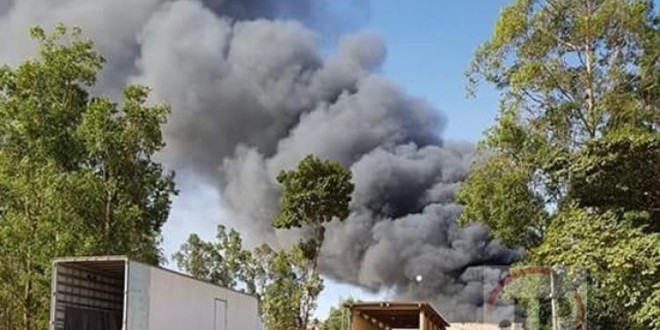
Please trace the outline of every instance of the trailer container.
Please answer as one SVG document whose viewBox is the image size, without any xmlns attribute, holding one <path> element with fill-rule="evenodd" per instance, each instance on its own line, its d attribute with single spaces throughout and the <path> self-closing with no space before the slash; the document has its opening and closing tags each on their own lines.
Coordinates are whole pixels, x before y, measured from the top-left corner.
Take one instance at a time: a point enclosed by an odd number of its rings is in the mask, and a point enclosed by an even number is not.
<svg viewBox="0 0 660 330">
<path fill-rule="evenodd" d="M 53 264 L 50 330 L 177 330 L 181 329 L 202 330 L 258 330 L 262 328 L 258 312 L 258 301 L 256 297 L 209 283 L 169 270 L 140 263 L 121 256 L 109 256 L 107 257 L 81 257 L 57 259 Z"/>
</svg>

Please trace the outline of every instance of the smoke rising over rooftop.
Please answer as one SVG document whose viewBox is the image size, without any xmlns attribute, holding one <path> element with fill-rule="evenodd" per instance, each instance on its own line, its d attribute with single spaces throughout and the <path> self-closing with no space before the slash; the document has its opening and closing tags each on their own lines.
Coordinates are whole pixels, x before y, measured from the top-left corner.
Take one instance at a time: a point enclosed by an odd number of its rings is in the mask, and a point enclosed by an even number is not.
<svg viewBox="0 0 660 330">
<path fill-rule="evenodd" d="M 474 151 L 471 145 L 444 141 L 439 135 L 446 121 L 432 105 L 410 95 L 378 73 L 387 51 L 378 36 L 364 31 L 342 36 L 335 54 L 322 56 L 318 46 L 320 37 L 330 24 L 324 21 L 330 2 L 306 0 L 285 1 L 235 0 L 196 1 L 192 0 L 59 0 L 0 0 L 0 62 L 15 63 L 35 50 L 25 36 L 29 25 L 40 24 L 49 27 L 58 22 L 80 26 L 96 43 L 100 52 L 109 60 L 99 88 L 114 95 L 125 82 L 141 82 L 153 88 L 153 99 L 166 101 L 174 107 L 166 131 L 168 147 L 164 158 L 170 167 L 191 171 L 219 189 L 223 204 L 232 214 L 232 224 L 252 240 L 284 245 L 295 240 L 302 233 L 274 231 L 269 224 L 276 209 L 279 190 L 274 177 L 283 168 L 292 168 L 308 152 L 339 161 L 352 169 L 356 186 L 350 217 L 343 223 L 331 223 L 322 252 L 321 266 L 325 275 L 371 289 L 392 288 L 401 296 L 435 300 L 451 319 L 473 319 L 480 314 L 483 296 L 479 272 L 483 265 L 509 265 L 519 254 L 492 241 L 486 229 L 475 225 L 459 229 L 454 223 L 462 208 L 453 201 L 456 189 L 466 175 Z M 421 284 L 414 281 L 417 274 L 424 276 Z"/>
</svg>

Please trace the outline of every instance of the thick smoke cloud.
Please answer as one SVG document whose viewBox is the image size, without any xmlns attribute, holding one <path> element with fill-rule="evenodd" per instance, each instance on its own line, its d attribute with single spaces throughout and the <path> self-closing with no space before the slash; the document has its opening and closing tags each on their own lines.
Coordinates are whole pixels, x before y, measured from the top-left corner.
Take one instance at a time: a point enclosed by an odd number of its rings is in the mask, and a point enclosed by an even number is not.
<svg viewBox="0 0 660 330">
<path fill-rule="evenodd" d="M 470 145 L 443 141 L 439 135 L 446 121 L 431 105 L 410 95 L 378 73 L 387 51 L 378 36 L 364 31 L 343 36 L 334 55 L 323 56 L 319 50 L 320 37 L 329 24 L 321 18 L 331 5 L 319 1 L 195 0 L 58 0 L 0 0 L 0 61 L 14 64 L 34 51 L 34 45 L 23 37 L 31 24 L 51 26 L 58 21 L 79 26 L 94 39 L 101 53 L 109 59 L 98 89 L 115 95 L 126 81 L 144 83 L 153 88 L 153 99 L 168 101 L 174 110 L 166 130 L 168 146 L 163 158 L 170 167 L 191 172 L 219 189 L 224 207 L 232 213 L 232 223 L 251 241 L 283 246 L 298 240 L 305 231 L 274 231 L 269 223 L 277 209 L 279 188 L 273 178 L 282 169 L 292 168 L 308 152 L 341 162 L 352 170 L 356 186 L 349 218 L 343 223 L 330 223 L 320 265 L 327 276 L 375 290 L 390 288 L 402 297 L 431 299 L 453 319 L 476 319 L 482 314 L 484 265 L 509 265 L 519 254 L 493 241 L 485 229 L 476 225 L 459 229 L 455 223 L 461 208 L 455 201 L 456 189 L 466 175 L 474 152 Z M 412 280 L 419 274 L 425 279 L 421 284 Z"/>
</svg>

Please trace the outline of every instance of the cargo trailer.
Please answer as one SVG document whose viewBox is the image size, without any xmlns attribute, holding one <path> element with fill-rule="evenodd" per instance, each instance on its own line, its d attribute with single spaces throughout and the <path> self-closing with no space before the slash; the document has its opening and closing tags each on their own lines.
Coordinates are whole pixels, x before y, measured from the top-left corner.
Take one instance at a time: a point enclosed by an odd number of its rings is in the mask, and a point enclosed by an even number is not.
<svg viewBox="0 0 660 330">
<path fill-rule="evenodd" d="M 258 312 L 258 301 L 256 297 L 237 291 L 195 279 L 184 274 L 134 261 L 122 256 L 107 256 L 105 257 L 81 257 L 57 259 L 53 263 L 50 330 L 177 330 L 181 329 L 202 330 L 258 330 L 262 328 Z"/>
</svg>

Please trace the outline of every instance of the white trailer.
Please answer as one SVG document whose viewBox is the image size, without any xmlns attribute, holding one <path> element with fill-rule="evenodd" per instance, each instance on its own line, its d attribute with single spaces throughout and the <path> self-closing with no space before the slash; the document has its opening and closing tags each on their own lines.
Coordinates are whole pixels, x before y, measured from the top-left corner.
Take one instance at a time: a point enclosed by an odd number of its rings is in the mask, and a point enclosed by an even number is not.
<svg viewBox="0 0 660 330">
<path fill-rule="evenodd" d="M 200 330 L 259 330 L 261 326 L 258 310 L 258 302 L 256 297 L 212 284 L 169 270 L 144 264 L 130 260 L 123 256 L 109 256 L 105 257 L 81 257 L 56 259 L 53 264 L 50 330 L 177 330 L 181 329 Z"/>
</svg>

